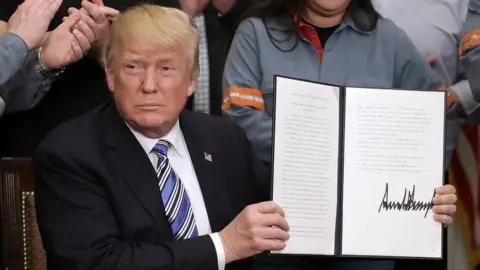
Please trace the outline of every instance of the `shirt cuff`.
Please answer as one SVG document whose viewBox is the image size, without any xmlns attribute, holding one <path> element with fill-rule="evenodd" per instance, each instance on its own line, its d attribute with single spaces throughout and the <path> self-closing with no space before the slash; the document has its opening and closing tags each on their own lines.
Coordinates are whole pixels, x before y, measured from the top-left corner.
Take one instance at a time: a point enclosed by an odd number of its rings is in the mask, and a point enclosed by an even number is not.
<svg viewBox="0 0 480 270">
<path fill-rule="evenodd" d="M 224 270 L 225 268 L 225 253 L 223 245 L 220 237 L 218 233 L 214 233 L 209 235 L 211 238 L 214 244 L 217 256 L 218 264 L 218 270 Z"/>
<path fill-rule="evenodd" d="M 467 80 L 464 80 L 450 87 L 456 94 L 459 99 L 465 114 L 469 115 L 475 111 L 480 107 L 480 103 L 477 103 L 474 98 L 469 84 Z"/>
</svg>

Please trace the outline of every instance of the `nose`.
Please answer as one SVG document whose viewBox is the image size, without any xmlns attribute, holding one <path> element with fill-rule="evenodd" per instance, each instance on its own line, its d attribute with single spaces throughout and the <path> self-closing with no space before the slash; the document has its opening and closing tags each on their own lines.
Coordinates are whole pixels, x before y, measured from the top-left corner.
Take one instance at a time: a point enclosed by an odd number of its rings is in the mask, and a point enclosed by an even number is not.
<svg viewBox="0 0 480 270">
<path fill-rule="evenodd" d="M 143 92 L 150 94 L 150 93 L 154 93 L 158 90 L 157 89 L 156 75 L 154 70 L 148 69 L 145 73 L 145 75 L 143 79 L 143 89 L 142 87 Z"/>
</svg>

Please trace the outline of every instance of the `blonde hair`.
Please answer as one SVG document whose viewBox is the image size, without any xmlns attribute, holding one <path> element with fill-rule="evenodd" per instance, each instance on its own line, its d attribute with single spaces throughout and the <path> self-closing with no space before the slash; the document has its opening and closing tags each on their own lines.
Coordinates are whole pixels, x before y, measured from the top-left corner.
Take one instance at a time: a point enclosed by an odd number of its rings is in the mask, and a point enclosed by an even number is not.
<svg viewBox="0 0 480 270">
<path fill-rule="evenodd" d="M 199 35 L 190 16 L 178 9 L 148 4 L 142 4 L 126 11 L 119 15 L 116 20 L 112 23 L 103 48 L 103 58 L 106 66 L 113 62 L 116 49 L 121 45 L 145 44 L 149 45 L 167 47 L 177 50 L 182 46 L 186 46 L 189 55 L 191 66 L 191 77 L 197 79 L 199 72 Z"/>
</svg>

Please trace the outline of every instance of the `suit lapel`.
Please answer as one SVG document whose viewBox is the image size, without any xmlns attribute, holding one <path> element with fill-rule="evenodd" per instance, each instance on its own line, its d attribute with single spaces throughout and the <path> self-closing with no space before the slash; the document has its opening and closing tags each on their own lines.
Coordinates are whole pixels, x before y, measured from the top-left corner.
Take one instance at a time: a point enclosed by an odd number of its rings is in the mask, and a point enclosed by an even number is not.
<svg viewBox="0 0 480 270">
<path fill-rule="evenodd" d="M 220 230 L 229 222 L 228 218 L 231 214 L 232 209 L 228 195 L 225 190 L 221 185 L 222 179 L 220 162 L 215 162 L 215 158 L 221 157 L 221 150 L 214 143 L 214 139 L 208 137 L 210 132 L 206 131 L 205 126 L 199 123 L 202 119 L 193 113 L 185 110 L 180 117 L 180 124 L 186 143 L 196 174 L 202 193 L 203 198 L 207 211 L 212 231 L 215 232 Z M 211 161 L 208 161 L 204 154 L 211 154 Z"/>
<path fill-rule="evenodd" d="M 154 169 L 148 157 L 143 149 L 118 113 L 114 104 L 108 106 L 103 123 L 104 124 L 105 142 L 107 146 L 107 159 L 109 163 L 111 171 L 116 172 L 118 177 L 124 180 L 129 188 L 141 204 L 151 216 L 154 221 L 158 221 L 159 217 L 165 217 L 165 212 L 161 200 L 161 195 L 158 186 L 158 180 Z M 166 218 L 163 219 L 166 225 Z"/>
</svg>

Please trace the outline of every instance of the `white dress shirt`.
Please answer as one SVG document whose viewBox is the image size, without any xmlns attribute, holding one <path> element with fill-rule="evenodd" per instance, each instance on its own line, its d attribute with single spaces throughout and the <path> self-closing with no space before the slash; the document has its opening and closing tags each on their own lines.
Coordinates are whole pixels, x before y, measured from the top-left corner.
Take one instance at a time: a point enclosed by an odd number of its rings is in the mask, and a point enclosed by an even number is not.
<svg viewBox="0 0 480 270">
<path fill-rule="evenodd" d="M 188 150 L 185 140 L 178 121 L 170 132 L 164 137 L 156 139 L 151 139 L 146 137 L 127 125 L 130 129 L 148 156 L 154 168 L 156 169 L 158 158 L 152 151 L 157 142 L 162 139 L 171 143 L 172 147 L 168 149 L 167 155 L 172 168 L 181 180 L 187 194 L 188 194 L 195 219 L 199 236 L 209 234 L 214 244 L 216 250 L 219 270 L 224 270 L 225 266 L 225 252 L 220 237 L 218 233 L 212 233 L 210 223 L 200 187 Z"/>
</svg>

